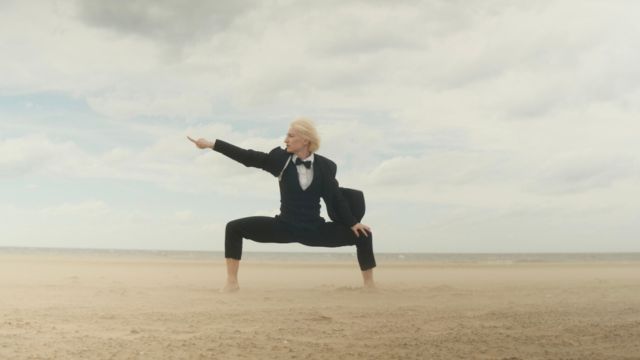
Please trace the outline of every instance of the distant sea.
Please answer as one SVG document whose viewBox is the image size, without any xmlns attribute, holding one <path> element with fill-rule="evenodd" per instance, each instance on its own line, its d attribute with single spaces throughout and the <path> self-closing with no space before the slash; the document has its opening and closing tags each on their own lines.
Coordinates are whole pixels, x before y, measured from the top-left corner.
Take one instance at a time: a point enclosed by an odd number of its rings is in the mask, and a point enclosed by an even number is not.
<svg viewBox="0 0 640 360">
<path fill-rule="evenodd" d="M 564 263 L 605 262 L 640 262 L 640 252 L 629 252 L 627 253 L 376 253 L 376 260 L 380 263 L 467 263 L 490 264 L 543 263 Z M 0 247 L 0 255 L 45 255 L 78 256 L 152 257 L 161 258 L 190 260 L 219 260 L 225 257 L 222 251 L 196 251 L 97 249 L 49 248 Z M 244 251 L 242 260 L 265 261 L 300 262 L 330 262 L 355 261 L 355 248 L 353 253 L 335 252 L 256 252 Z"/>
</svg>

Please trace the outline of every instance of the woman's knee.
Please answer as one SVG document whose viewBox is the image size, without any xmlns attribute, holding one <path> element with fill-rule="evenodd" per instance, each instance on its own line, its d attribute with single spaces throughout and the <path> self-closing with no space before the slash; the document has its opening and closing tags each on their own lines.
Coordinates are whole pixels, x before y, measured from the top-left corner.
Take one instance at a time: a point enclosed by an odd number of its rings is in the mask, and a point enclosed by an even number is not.
<svg viewBox="0 0 640 360">
<path fill-rule="evenodd" d="M 230 221 L 226 224 L 226 229 L 224 230 L 228 233 L 235 233 L 239 232 L 242 229 L 243 219 L 237 219 Z"/>
<path fill-rule="evenodd" d="M 234 220 L 227 222 L 225 230 L 228 232 L 233 230 L 233 229 L 237 227 L 237 220 Z"/>
</svg>

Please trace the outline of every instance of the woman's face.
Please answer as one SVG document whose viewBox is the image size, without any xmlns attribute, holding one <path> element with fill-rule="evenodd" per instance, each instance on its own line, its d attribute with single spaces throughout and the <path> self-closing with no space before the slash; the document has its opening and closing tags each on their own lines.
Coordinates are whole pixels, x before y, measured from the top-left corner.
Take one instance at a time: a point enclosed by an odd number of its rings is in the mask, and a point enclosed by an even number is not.
<svg viewBox="0 0 640 360">
<path fill-rule="evenodd" d="M 287 133 L 285 140 L 286 147 L 286 151 L 290 153 L 296 153 L 302 150 L 306 147 L 308 147 L 309 141 L 305 139 L 303 139 L 295 129 L 290 128 Z"/>
</svg>

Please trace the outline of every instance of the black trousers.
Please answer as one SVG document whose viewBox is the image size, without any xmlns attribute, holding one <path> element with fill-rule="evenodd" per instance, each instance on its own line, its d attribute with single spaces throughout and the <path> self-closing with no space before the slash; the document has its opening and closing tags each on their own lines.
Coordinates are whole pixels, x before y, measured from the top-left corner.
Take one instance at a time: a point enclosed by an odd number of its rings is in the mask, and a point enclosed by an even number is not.
<svg viewBox="0 0 640 360">
<path fill-rule="evenodd" d="M 332 222 L 326 222 L 314 227 L 305 229 L 290 225 L 277 218 L 262 216 L 254 216 L 234 220 L 227 223 L 225 235 L 225 257 L 241 260 L 243 239 L 244 238 L 263 243 L 290 243 L 297 242 L 308 246 L 325 247 L 337 247 L 355 245 L 357 250 L 357 257 L 361 271 L 363 271 L 376 267 L 372 244 L 372 234 L 356 236 L 351 229 L 346 226 Z"/>
</svg>

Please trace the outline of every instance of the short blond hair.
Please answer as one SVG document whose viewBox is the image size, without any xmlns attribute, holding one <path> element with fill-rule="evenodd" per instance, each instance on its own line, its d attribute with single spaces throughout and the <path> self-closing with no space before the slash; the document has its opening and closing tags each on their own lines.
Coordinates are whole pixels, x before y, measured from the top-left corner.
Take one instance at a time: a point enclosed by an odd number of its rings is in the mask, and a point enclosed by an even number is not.
<svg viewBox="0 0 640 360">
<path fill-rule="evenodd" d="M 309 142 L 309 151 L 313 153 L 319 149 L 320 145 L 320 138 L 317 131 L 314 122 L 307 118 L 299 118 L 290 123 L 290 128 L 294 130 L 303 138 Z"/>
</svg>

